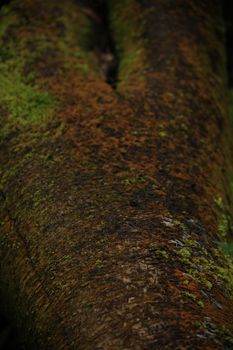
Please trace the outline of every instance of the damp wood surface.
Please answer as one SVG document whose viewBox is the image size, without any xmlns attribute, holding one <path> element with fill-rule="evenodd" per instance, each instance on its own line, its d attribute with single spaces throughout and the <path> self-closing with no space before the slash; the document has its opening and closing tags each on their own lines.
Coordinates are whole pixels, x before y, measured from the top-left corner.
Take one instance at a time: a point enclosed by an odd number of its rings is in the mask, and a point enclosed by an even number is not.
<svg viewBox="0 0 233 350">
<path fill-rule="evenodd" d="M 114 84 L 106 79 L 100 70 L 100 54 L 94 43 L 99 14 L 82 2 L 64 1 L 14 0 L 0 9 L 0 176 L 0 225 L 0 310 L 16 326 L 19 349 L 62 350 L 109 350 L 186 349 L 221 350 L 233 348 L 233 264 L 231 258 L 222 251 L 220 243 L 232 239 L 232 168 L 232 155 L 226 97 L 227 93 L 224 46 L 224 28 L 221 16 L 221 2 L 217 0 L 163 1 L 109 0 L 107 13 L 117 67 L 114 73 Z"/>
</svg>

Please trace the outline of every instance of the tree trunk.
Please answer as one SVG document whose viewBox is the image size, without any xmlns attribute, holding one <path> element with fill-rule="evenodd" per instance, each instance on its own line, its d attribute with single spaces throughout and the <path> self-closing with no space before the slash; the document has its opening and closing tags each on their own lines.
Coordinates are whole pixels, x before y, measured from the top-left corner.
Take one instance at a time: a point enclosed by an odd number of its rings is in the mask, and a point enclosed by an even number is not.
<svg viewBox="0 0 233 350">
<path fill-rule="evenodd" d="M 224 31 L 221 15 L 220 0 L 199 0 L 109 1 L 108 16 L 118 61 L 118 71 L 116 89 L 103 80 L 102 56 L 107 53 L 94 42 L 102 37 L 101 17 L 86 5 L 65 1 L 16 0 L 1 9 L 0 83 L 1 133 L 1 184 L 0 289 L 3 312 L 16 324 L 21 345 L 33 350 L 92 349 L 232 349 L 233 341 L 232 263 L 218 245 L 231 234 L 230 195 L 231 155 L 226 107 L 226 93 L 224 47 Z"/>
</svg>

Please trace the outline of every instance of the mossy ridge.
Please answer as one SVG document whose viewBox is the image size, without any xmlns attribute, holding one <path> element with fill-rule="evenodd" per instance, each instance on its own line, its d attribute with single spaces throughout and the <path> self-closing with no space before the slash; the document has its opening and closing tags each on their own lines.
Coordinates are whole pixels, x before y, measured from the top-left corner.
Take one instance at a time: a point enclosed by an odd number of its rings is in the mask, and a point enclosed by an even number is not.
<svg viewBox="0 0 233 350">
<path fill-rule="evenodd" d="M 145 46 L 142 39 L 143 35 L 142 22 L 140 16 L 141 16 L 139 4 L 134 0 L 125 0 L 117 1 L 111 0 L 109 5 L 110 21 L 112 28 L 115 41 L 117 54 L 119 58 L 118 89 L 125 91 L 128 87 L 139 84 L 143 86 L 145 79 L 145 71 L 147 67 L 146 58 Z"/>
<path fill-rule="evenodd" d="M 165 250 L 163 246 L 156 243 L 150 243 L 149 246 L 149 251 L 150 251 L 161 257 L 165 259 L 168 259 L 169 257 L 169 253 Z"/>
<path fill-rule="evenodd" d="M 213 242 L 209 250 L 205 249 L 199 242 L 193 239 L 188 232 L 186 224 L 178 220 L 171 220 L 170 224 L 178 226 L 184 234 L 179 240 L 171 240 L 170 243 L 175 244 L 177 248 L 172 250 L 176 255 L 183 267 L 184 272 L 194 278 L 200 287 L 207 291 L 211 291 L 215 284 L 219 283 L 227 288 L 228 292 L 233 299 L 233 260 L 229 253 L 227 255 L 219 244 L 219 242 Z"/>
<path fill-rule="evenodd" d="M 233 300 L 233 260 L 228 256 L 226 256 L 217 244 L 212 244 L 208 251 L 197 242 L 189 238 L 187 239 L 180 239 L 185 246 L 177 249 L 180 251 L 188 251 L 188 257 L 184 254 L 177 254 L 182 266 L 181 270 L 183 274 L 181 298 L 182 303 L 183 297 L 191 299 L 195 303 L 205 312 L 205 307 L 209 304 L 214 306 L 214 308 L 221 308 L 221 302 L 218 298 L 217 288 L 221 288 L 221 294 L 224 293 L 228 298 Z M 228 329 L 221 325 L 221 324 L 216 325 L 213 334 L 220 342 L 229 346 L 232 342 L 233 336 L 231 327 Z M 198 328 L 204 332 L 206 331 L 203 328 L 203 320 L 200 320 Z M 226 347 L 226 349 L 231 349 L 231 347 Z"/>
<path fill-rule="evenodd" d="M 7 36 L 7 43 L 3 42 L 6 31 L 12 26 L 14 32 L 17 32 L 17 26 L 21 20 L 16 16 L 12 16 L 11 7 L 6 6 L 3 11 L 5 15 L 1 25 L 5 28 L 4 32 L 1 31 L 0 41 L 1 47 L 1 53 L 0 72 L 1 76 L 0 87 L 0 101 L 2 106 L 8 111 L 10 119 L 14 122 L 22 124 L 40 122 L 45 119 L 50 115 L 55 106 L 55 100 L 46 92 L 42 92 L 37 87 L 29 85 L 25 80 L 22 73 L 25 64 L 30 56 L 30 52 L 24 46 L 24 40 L 15 43 L 11 37 L 11 35 Z"/>
<path fill-rule="evenodd" d="M 231 350 L 233 347 L 233 335 L 232 333 L 227 327 L 223 326 L 219 326 L 214 323 L 211 318 L 207 317 L 205 317 L 203 321 L 196 321 L 194 325 L 195 327 L 196 328 L 200 330 L 200 332 L 211 334 L 217 338 L 223 345 L 224 343 L 224 349 L 227 350 Z"/>
<path fill-rule="evenodd" d="M 213 248 L 208 251 L 204 248 L 199 240 L 195 240 L 191 234 L 186 220 L 178 219 L 168 217 L 163 222 L 166 226 L 173 227 L 178 227 L 181 232 L 181 238 L 168 241 L 174 245 L 173 247 L 163 245 L 164 255 L 169 256 L 173 260 L 180 262 L 183 272 L 189 276 L 196 282 L 200 289 L 210 292 L 213 288 L 215 283 L 219 283 L 223 285 L 226 285 L 233 297 L 233 285 L 231 279 L 231 275 L 233 272 L 233 264 L 230 271 L 228 260 L 222 253 L 222 252 L 215 243 Z M 203 307 L 204 303 L 200 298 L 200 295 L 195 297 L 198 302 L 199 306 Z M 159 246 L 152 244 L 150 248 L 160 252 Z M 189 282 L 188 278 L 183 284 L 188 288 Z"/>
<path fill-rule="evenodd" d="M 64 58 L 64 63 L 63 67 L 68 70 L 71 66 L 75 68 L 86 76 L 86 74 L 94 74 L 94 76 L 98 76 L 98 71 L 92 50 L 93 42 L 95 39 L 95 32 L 93 23 L 89 17 L 83 13 L 81 7 L 77 7 L 78 4 L 72 3 L 70 4 L 65 4 L 65 8 L 67 8 L 67 13 L 72 13 L 72 18 L 67 15 L 63 15 L 60 19 L 66 28 L 65 35 L 63 40 L 59 40 L 56 44 L 63 54 Z"/>
<path fill-rule="evenodd" d="M 233 245 L 231 231 L 232 233 L 232 218 L 230 212 L 231 208 L 229 208 L 224 198 L 219 194 L 214 198 L 214 202 L 217 213 L 218 220 L 218 224 L 217 231 L 220 239 L 216 242 L 218 249 L 215 250 L 220 255 L 227 261 L 226 268 L 218 267 L 218 274 L 222 274 L 223 278 L 231 288 L 232 296 L 233 298 Z M 229 93 L 228 116 L 228 126 L 230 126 L 230 131 L 232 134 L 233 120 L 233 90 L 230 90 Z M 229 197 L 232 198 L 233 193 L 233 189 L 232 172 L 228 166 L 227 173 L 227 178 L 229 193 Z"/>
<path fill-rule="evenodd" d="M 47 92 L 41 90 L 39 85 L 34 83 L 34 79 L 37 74 L 34 70 L 35 63 L 38 57 L 43 57 L 50 49 L 64 60 L 63 68 L 71 66 L 76 69 L 85 74 L 89 69 L 91 62 L 87 59 L 87 55 L 84 50 L 88 45 L 91 28 L 90 20 L 85 16 L 80 13 L 74 15 L 75 19 L 83 25 L 78 26 L 74 26 L 72 21 L 69 21 L 68 14 L 61 14 L 59 21 L 64 24 L 64 38 L 61 40 L 54 40 L 52 35 L 50 36 L 42 31 L 36 33 L 32 44 L 29 37 L 21 35 L 18 39 L 17 27 L 21 22 L 20 18 L 13 15 L 13 11 L 10 6 L 5 6 L 1 11 L 4 15 L 1 24 L 2 29 L 0 39 L 1 48 L 0 49 L 1 56 L 0 67 L 1 78 L 0 87 L 0 103 L 6 108 L 13 123 L 17 122 L 22 125 L 33 123 L 33 124 L 43 122 L 54 115 L 57 104 L 54 98 Z M 9 35 L 4 39 L 4 34 L 11 29 L 15 35 Z M 27 48 L 29 44 L 33 45 L 32 51 Z M 72 6 L 70 3 L 65 6 Z M 78 32 L 77 28 L 82 28 Z M 55 30 L 51 28 L 51 33 Z M 25 69 L 28 71 L 25 75 Z M 17 40 L 13 38 L 16 36 Z M 77 43 L 79 46 L 74 45 Z"/>
<path fill-rule="evenodd" d="M 232 280 L 233 272 L 233 262 L 231 258 L 225 255 L 219 247 L 216 247 L 211 250 L 211 254 L 201 247 L 199 249 L 201 253 L 200 256 L 196 256 L 192 253 L 192 249 L 189 247 L 189 254 L 191 254 L 188 258 L 186 257 L 180 256 L 182 263 L 185 263 L 185 272 L 192 276 L 195 280 L 199 283 L 200 287 L 211 290 L 215 283 L 219 283 L 223 285 L 228 289 L 228 293 L 233 299 L 233 278 Z M 201 269 L 197 268 L 201 265 Z"/>
<path fill-rule="evenodd" d="M 221 196 L 217 196 L 214 200 L 215 205 L 217 210 L 218 216 L 218 226 L 217 230 L 221 240 L 226 240 L 228 235 L 229 227 L 229 219 L 226 213 L 225 206 L 223 200 Z"/>
<path fill-rule="evenodd" d="M 194 302 L 199 306 L 202 308 L 204 307 L 204 305 L 203 301 L 199 299 L 196 295 L 190 292 L 186 291 L 185 290 L 182 294 L 183 296 L 188 298 L 192 300 Z"/>
<path fill-rule="evenodd" d="M 233 260 L 233 242 L 218 242 L 219 247 L 222 249 L 223 253 L 232 258 Z"/>
</svg>

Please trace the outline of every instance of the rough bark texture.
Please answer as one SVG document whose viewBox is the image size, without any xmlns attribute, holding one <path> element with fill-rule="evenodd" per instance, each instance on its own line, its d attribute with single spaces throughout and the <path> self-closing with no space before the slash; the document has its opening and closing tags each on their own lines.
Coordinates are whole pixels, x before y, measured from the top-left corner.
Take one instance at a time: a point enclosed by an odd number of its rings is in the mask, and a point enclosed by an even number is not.
<svg viewBox="0 0 233 350">
<path fill-rule="evenodd" d="M 93 35 L 91 20 L 80 7 L 69 0 L 63 3 L 58 1 L 18 0 L 1 9 L 0 84 L 1 134 L 1 186 L 0 287 L 2 306 L 6 315 L 17 325 L 22 344 L 30 349 L 91 349 L 216 349 L 233 349 L 232 261 L 221 251 L 217 242 L 225 239 L 231 227 L 229 210 L 231 206 L 229 180 L 231 155 L 229 148 L 226 113 L 223 40 L 220 4 L 219 0 L 157 0 L 151 1 L 109 0 L 109 16 L 119 58 L 119 80 L 116 91 L 101 79 L 93 55 L 88 52 Z"/>
</svg>

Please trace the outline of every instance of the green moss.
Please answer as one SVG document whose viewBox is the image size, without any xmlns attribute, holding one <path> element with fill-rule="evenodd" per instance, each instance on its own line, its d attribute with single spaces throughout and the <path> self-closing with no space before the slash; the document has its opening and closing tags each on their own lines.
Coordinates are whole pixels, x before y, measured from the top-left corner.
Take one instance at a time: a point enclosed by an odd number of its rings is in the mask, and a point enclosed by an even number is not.
<svg viewBox="0 0 233 350">
<path fill-rule="evenodd" d="M 194 294 L 187 291 L 184 291 L 182 294 L 187 297 L 191 299 L 196 303 L 197 303 L 197 305 L 203 308 L 204 306 L 204 304 L 202 300 L 198 299 L 198 297 Z"/>
<path fill-rule="evenodd" d="M 226 350 L 227 348 L 230 349 L 228 350 L 233 349 L 233 333 L 227 328 L 223 326 L 224 327 L 219 327 L 216 332 L 218 337 L 221 339 L 223 339 Z"/>
<path fill-rule="evenodd" d="M 43 58 L 47 59 L 49 52 L 52 52 L 64 61 L 60 63 L 57 69 L 61 71 L 63 66 L 76 68 L 82 73 L 86 74 L 89 69 L 88 53 L 84 51 L 89 46 L 91 32 L 93 33 L 90 19 L 79 11 L 71 11 L 70 6 L 74 6 L 70 3 L 62 7 L 61 15 L 57 19 L 64 25 L 64 34 L 62 40 L 58 35 L 55 28 L 50 26 L 48 13 L 48 22 L 44 23 L 46 30 L 41 30 L 35 33 L 33 37 L 33 48 L 31 51 L 28 45 L 32 45 L 32 41 L 30 36 L 22 35 L 18 38 L 17 28 L 22 20 L 16 16 L 9 6 L 2 8 L 0 12 L 1 17 L 0 26 L 0 56 L 2 60 L 0 63 L 0 72 L 1 76 L 0 85 L 0 101 L 1 105 L 8 113 L 9 117 L 13 120 L 24 124 L 40 122 L 53 115 L 56 105 L 56 101 L 48 92 L 42 91 L 39 85 L 35 85 L 34 80 L 38 73 L 34 71 L 36 65 L 33 63 Z M 11 25 L 12 35 L 7 36 L 7 40 L 2 40 L 5 32 Z M 78 10 L 75 4 L 74 9 Z M 27 27 L 30 28 L 30 21 Z M 74 23 L 79 23 L 79 25 L 74 25 Z"/>
<path fill-rule="evenodd" d="M 103 268 L 103 261 L 101 259 L 97 259 L 95 262 L 95 268 L 99 269 Z"/>
<path fill-rule="evenodd" d="M 233 298 L 233 260 L 229 257 L 225 256 L 226 264 L 222 266 L 215 266 L 212 270 L 217 278 L 219 280 L 225 281 L 224 282 L 224 283 L 229 289 L 231 293 L 231 294 Z"/>
<path fill-rule="evenodd" d="M 2 61 L 0 61 L 0 73 L 1 77 L 0 82 L 0 103 L 2 108 L 8 112 L 9 117 L 15 125 L 18 123 L 25 124 L 39 122 L 46 119 L 53 112 L 56 105 L 54 98 L 47 93 L 42 91 L 37 87 L 30 84 L 33 79 L 33 75 L 31 72 L 26 79 L 23 71 L 27 61 L 28 65 L 30 63 L 35 52 L 31 52 L 27 47 L 26 40 L 22 37 L 20 41 L 14 42 L 14 35 L 7 37 L 7 43 L 2 41 L 3 34 L 3 29 L 12 25 L 13 30 L 17 33 L 17 17 L 13 15 L 9 7 L 0 10 L 5 14 L 1 22 L 0 39 L 0 48 Z M 3 134 L 6 130 L 6 126 L 3 131 Z"/>
<path fill-rule="evenodd" d="M 204 302 L 201 300 L 197 300 L 197 305 L 201 307 L 202 308 L 204 308 Z"/>
<path fill-rule="evenodd" d="M 181 129 L 185 131 L 188 131 L 189 129 L 189 128 L 185 123 L 181 123 L 180 126 Z"/>
<path fill-rule="evenodd" d="M 164 137 L 168 136 L 168 133 L 165 131 L 161 131 L 157 134 L 159 134 L 159 136 L 163 138 Z"/>
<path fill-rule="evenodd" d="M 192 300 L 196 300 L 196 296 L 193 294 L 189 292 L 185 291 L 184 290 L 183 295 L 184 295 L 192 299 Z"/>
<path fill-rule="evenodd" d="M 180 257 L 185 259 L 185 260 L 191 257 L 192 253 L 189 248 L 185 247 L 183 248 L 182 248 L 176 251 L 176 254 L 180 256 Z"/>
<path fill-rule="evenodd" d="M 180 221 L 175 219 L 175 220 L 172 221 L 173 224 L 180 227 L 184 230 L 186 229 L 186 224 Z"/>
<path fill-rule="evenodd" d="M 188 247 L 184 247 L 177 249 L 176 253 L 178 257 L 184 268 L 185 273 L 193 277 L 200 286 L 200 288 L 205 289 L 210 291 L 217 282 L 225 286 L 225 287 L 232 296 L 233 298 L 233 260 L 230 254 L 225 254 L 218 244 L 216 248 L 211 247 L 211 251 L 207 251 L 203 246 L 197 245 L 194 240 L 190 242 L 186 240 L 185 244 L 189 243 Z M 194 254 L 191 249 L 198 249 L 198 255 Z"/>
<path fill-rule="evenodd" d="M 189 285 L 190 283 L 190 281 L 188 280 L 184 280 L 183 283 L 183 285 Z"/>
<path fill-rule="evenodd" d="M 233 242 L 217 242 L 217 243 L 222 250 L 224 254 L 230 256 L 233 260 Z"/>
<path fill-rule="evenodd" d="M 214 249 L 211 256 L 195 258 L 194 265 L 188 272 L 197 278 L 204 287 L 211 289 L 213 285 L 210 281 L 217 281 L 222 282 L 232 296 L 233 298 L 233 260 L 229 256 L 224 254 L 220 248 Z M 202 271 L 198 272 L 195 268 L 196 263 L 202 267 Z"/>
<path fill-rule="evenodd" d="M 215 198 L 214 201 L 218 208 L 222 210 L 224 209 L 223 201 L 221 197 L 219 196 Z"/>
<path fill-rule="evenodd" d="M 33 200 L 33 206 L 36 208 L 37 207 L 42 203 L 46 201 L 47 201 L 48 197 L 48 193 L 45 193 L 45 192 L 41 190 L 38 190 L 34 192 L 33 195 L 32 202 Z"/>
<path fill-rule="evenodd" d="M 122 180 L 122 184 L 126 186 L 134 185 L 138 185 L 143 184 L 147 181 L 146 177 L 142 176 L 133 176 Z"/>
<path fill-rule="evenodd" d="M 45 119 L 51 114 L 54 109 L 56 105 L 55 101 L 47 92 L 43 92 L 36 89 L 24 83 L 17 72 L 4 72 L 4 67 L 0 65 L 1 80 L 0 81 L 0 99 L 1 105 L 5 107 L 9 112 L 11 118 L 24 124 L 27 123 L 37 122 Z"/>
<path fill-rule="evenodd" d="M 228 233 L 228 220 L 226 215 L 225 214 L 221 214 L 219 218 L 218 227 L 218 232 L 222 239 L 226 238 Z"/>
<path fill-rule="evenodd" d="M 88 73 L 90 69 L 88 68 L 90 68 L 88 64 L 86 63 L 77 63 L 76 67 L 78 71 L 82 71 L 84 74 Z"/>
<path fill-rule="evenodd" d="M 226 239 L 228 234 L 228 218 L 225 212 L 225 208 L 222 197 L 219 196 L 214 199 L 214 202 L 217 208 L 218 212 L 218 234 L 220 235 L 221 239 Z"/>
<path fill-rule="evenodd" d="M 219 341 L 224 344 L 224 349 L 229 350 L 233 349 L 233 334 L 227 327 L 223 326 L 219 326 L 214 323 L 211 319 L 207 318 L 203 321 L 197 321 L 196 323 L 196 327 L 198 328 L 202 328 L 206 330 L 212 334 L 216 336 Z"/>
<path fill-rule="evenodd" d="M 182 239 L 182 241 L 186 246 L 194 248 L 198 248 L 198 243 L 195 241 L 190 239 L 184 238 L 186 239 Z"/>
<path fill-rule="evenodd" d="M 122 0 L 118 1 L 110 0 L 110 19 L 116 44 L 117 52 L 119 59 L 119 83 L 121 87 L 136 81 L 144 80 L 146 66 L 145 51 L 145 46 L 143 40 L 141 14 L 141 10 L 138 3 L 134 0 Z"/>
<path fill-rule="evenodd" d="M 149 249 L 156 253 L 158 255 L 166 259 L 168 259 L 169 255 L 168 255 L 167 251 L 166 251 L 159 246 L 158 244 L 154 243 L 150 243 L 149 245 Z"/>
<path fill-rule="evenodd" d="M 198 320 L 194 322 L 193 325 L 195 329 L 197 329 L 201 327 L 202 327 L 202 321 Z"/>
<path fill-rule="evenodd" d="M 209 290 L 211 290 L 213 288 L 213 284 L 208 280 L 203 280 L 202 282 L 205 287 Z"/>
</svg>

